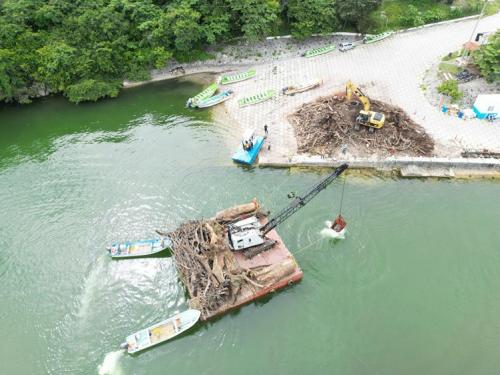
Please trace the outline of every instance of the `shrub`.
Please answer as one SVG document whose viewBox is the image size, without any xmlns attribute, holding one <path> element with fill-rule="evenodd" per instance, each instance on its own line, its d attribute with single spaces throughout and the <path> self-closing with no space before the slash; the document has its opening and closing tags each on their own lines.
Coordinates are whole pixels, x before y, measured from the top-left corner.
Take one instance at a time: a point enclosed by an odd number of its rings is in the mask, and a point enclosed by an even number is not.
<svg viewBox="0 0 500 375">
<path fill-rule="evenodd" d="M 399 18 L 400 23 L 404 26 L 408 27 L 412 27 L 419 26 L 423 25 L 425 22 L 418 8 L 413 5 L 408 5 L 406 12 L 402 15 Z"/>
<path fill-rule="evenodd" d="M 65 94 L 71 102 L 78 103 L 84 101 L 95 101 L 101 98 L 106 97 L 116 97 L 119 92 L 120 82 L 115 82 L 97 81 L 93 79 L 87 79 L 79 82 L 75 84 L 68 86 L 65 91 Z"/>
<path fill-rule="evenodd" d="M 456 102 L 459 100 L 463 97 L 463 92 L 459 90 L 458 86 L 458 82 L 455 80 L 447 80 L 442 83 L 437 89 L 439 93 L 449 96 L 453 100 L 451 101 Z"/>
<path fill-rule="evenodd" d="M 473 56 L 476 64 L 478 66 L 482 76 L 489 82 L 493 82 L 500 79 L 500 31 L 498 31 L 492 36 L 490 36 L 487 43 L 481 46 L 479 50 L 474 52 Z"/>
<path fill-rule="evenodd" d="M 446 19 L 446 13 L 440 9 L 431 9 L 426 11 L 423 15 L 423 19 L 425 23 L 432 23 L 441 21 Z"/>
</svg>

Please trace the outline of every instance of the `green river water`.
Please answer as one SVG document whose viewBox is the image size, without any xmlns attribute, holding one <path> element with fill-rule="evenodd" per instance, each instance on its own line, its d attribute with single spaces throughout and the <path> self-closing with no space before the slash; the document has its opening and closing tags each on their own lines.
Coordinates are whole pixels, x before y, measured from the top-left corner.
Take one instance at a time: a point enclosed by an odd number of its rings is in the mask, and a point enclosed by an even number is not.
<svg viewBox="0 0 500 375">
<path fill-rule="evenodd" d="M 164 82 L 127 90 L 117 99 L 75 106 L 60 98 L 47 98 L 25 107 L 8 106 L 0 107 L 0 374 L 303 374 L 499 374 L 500 364 L 500 183 L 487 181 L 402 180 L 348 176 L 343 211 L 349 223 L 347 239 L 336 243 L 319 236 L 325 220 L 330 220 L 338 208 L 341 186 L 337 181 L 281 226 L 278 231 L 304 271 L 302 282 L 212 322 L 200 324 L 183 337 L 133 357 L 119 353 L 117 347 L 127 335 L 187 308 L 186 296 L 170 257 L 112 262 L 105 254 L 105 246 L 112 241 L 152 237 L 154 228 L 171 229 L 186 219 L 211 216 L 216 210 L 256 198 L 274 212 L 288 204 L 287 192 L 305 190 L 324 175 L 316 171 L 241 168 L 231 164 L 229 144 L 237 145 L 239 134 L 229 126 L 213 123 L 208 113 L 185 110 L 183 101 L 201 88 L 189 82 Z"/>
</svg>

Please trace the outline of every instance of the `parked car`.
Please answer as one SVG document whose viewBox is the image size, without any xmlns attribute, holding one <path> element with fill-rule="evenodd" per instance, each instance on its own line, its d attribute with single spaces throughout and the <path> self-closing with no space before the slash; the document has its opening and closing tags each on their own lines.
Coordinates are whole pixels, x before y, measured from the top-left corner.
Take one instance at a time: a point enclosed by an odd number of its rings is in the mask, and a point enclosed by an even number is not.
<svg viewBox="0 0 500 375">
<path fill-rule="evenodd" d="M 344 42 L 346 43 L 340 43 L 339 46 L 339 50 L 343 52 L 344 52 L 351 49 L 355 48 L 355 45 L 353 43 L 349 42 Z"/>
</svg>

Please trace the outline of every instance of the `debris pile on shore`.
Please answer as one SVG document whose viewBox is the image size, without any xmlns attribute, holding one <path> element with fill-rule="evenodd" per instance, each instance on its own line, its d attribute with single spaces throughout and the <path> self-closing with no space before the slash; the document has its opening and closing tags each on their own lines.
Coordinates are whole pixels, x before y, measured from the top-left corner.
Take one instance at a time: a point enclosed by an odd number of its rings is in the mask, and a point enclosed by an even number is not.
<svg viewBox="0 0 500 375">
<path fill-rule="evenodd" d="M 381 155 L 389 155 L 430 156 L 434 148 L 434 142 L 421 126 L 417 124 L 400 108 L 375 100 L 371 101 L 373 111 L 384 113 L 386 117 L 385 126 L 371 134 L 365 126 L 358 131 L 354 129 L 356 117 L 362 107 L 353 102 L 347 103 L 342 95 L 327 97 L 323 97 L 311 103 L 304 104 L 295 112 L 289 116 L 289 120 L 292 124 L 295 130 L 299 153 L 307 153 L 331 156 L 341 150 L 341 144 L 347 145 L 350 153 L 359 156 L 368 156 L 374 153 Z"/>
<path fill-rule="evenodd" d="M 235 255 L 229 246 L 227 239 L 227 224 L 240 220 L 251 215 L 264 215 L 256 201 L 233 207 L 217 213 L 216 217 L 211 219 L 189 221 L 182 224 L 174 231 L 167 234 L 171 239 L 174 247 L 172 251 L 178 273 L 181 280 L 187 288 L 190 296 L 190 307 L 201 311 L 202 320 L 212 316 L 218 311 L 226 309 L 235 303 L 240 295 L 252 294 L 256 291 L 274 283 L 289 271 L 290 266 L 293 272 L 295 264 L 280 264 L 250 268 L 243 268 L 239 265 Z"/>
</svg>

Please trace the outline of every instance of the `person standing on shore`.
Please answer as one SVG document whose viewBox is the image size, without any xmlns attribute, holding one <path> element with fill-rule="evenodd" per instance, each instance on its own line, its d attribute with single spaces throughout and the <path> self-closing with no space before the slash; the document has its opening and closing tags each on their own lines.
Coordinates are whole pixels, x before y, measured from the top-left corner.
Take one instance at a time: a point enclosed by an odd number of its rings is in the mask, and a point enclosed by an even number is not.
<svg viewBox="0 0 500 375">
<path fill-rule="evenodd" d="M 265 125 L 264 126 L 265 137 L 269 136 L 268 135 L 268 127 L 269 126 Z"/>
</svg>

